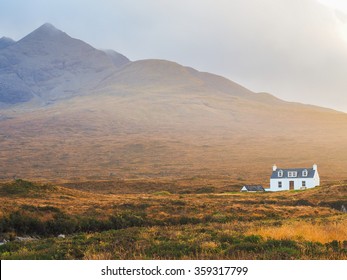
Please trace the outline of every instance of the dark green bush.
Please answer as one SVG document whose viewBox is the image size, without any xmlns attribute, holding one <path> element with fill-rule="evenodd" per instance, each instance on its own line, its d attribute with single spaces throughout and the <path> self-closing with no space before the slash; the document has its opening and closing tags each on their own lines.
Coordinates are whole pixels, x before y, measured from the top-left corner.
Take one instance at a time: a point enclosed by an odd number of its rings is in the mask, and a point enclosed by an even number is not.
<svg viewBox="0 0 347 280">
<path fill-rule="evenodd" d="M 263 238 L 261 236 L 257 235 L 248 235 L 250 236 L 245 236 L 244 239 L 245 242 L 249 242 L 254 244 L 258 244 L 262 242 L 263 240 Z"/>
<path fill-rule="evenodd" d="M 120 229 L 130 227 L 138 226 L 142 226 L 146 224 L 147 222 L 145 218 L 144 214 L 137 214 L 129 212 L 125 212 L 117 215 L 111 216 L 109 220 L 111 225 L 113 229 Z"/>
<path fill-rule="evenodd" d="M 36 184 L 29 181 L 27 181 L 20 179 L 18 179 L 14 181 L 14 182 L 1 185 L 0 188 L 0 194 L 4 195 L 17 196 L 24 196 L 22 195 L 29 196 L 39 196 L 48 191 L 51 191 L 57 189 L 53 186 Z"/>
<path fill-rule="evenodd" d="M 328 249 L 332 249 L 334 252 L 338 252 L 339 251 L 341 247 L 341 243 L 339 241 L 335 240 L 332 241 L 326 244 L 326 246 Z"/>
</svg>

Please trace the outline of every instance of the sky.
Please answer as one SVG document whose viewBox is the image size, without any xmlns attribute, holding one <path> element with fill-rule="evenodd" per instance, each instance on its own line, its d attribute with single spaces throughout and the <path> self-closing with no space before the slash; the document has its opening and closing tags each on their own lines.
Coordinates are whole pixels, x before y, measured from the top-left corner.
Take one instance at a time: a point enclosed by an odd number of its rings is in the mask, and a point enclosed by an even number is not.
<svg viewBox="0 0 347 280">
<path fill-rule="evenodd" d="M 347 112 L 347 0 L 149 0 L 0 0 L 0 37 L 5 36 L 18 40 L 46 22 L 51 23 L 71 36 L 82 40 L 100 49 L 113 49 L 134 60 L 154 58 L 171 60 L 198 70 L 222 75 L 256 92 L 268 92 L 282 99 L 321 106 Z"/>
</svg>

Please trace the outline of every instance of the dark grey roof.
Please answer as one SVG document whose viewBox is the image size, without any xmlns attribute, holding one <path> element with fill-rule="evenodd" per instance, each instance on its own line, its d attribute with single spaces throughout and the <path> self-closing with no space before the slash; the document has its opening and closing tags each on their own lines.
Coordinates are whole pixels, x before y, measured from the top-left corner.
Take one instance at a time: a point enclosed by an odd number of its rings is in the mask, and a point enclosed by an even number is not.
<svg viewBox="0 0 347 280">
<path fill-rule="evenodd" d="M 243 186 L 248 190 L 246 191 L 265 191 L 265 189 L 260 185 L 247 185 Z"/>
<path fill-rule="evenodd" d="M 313 178 L 315 174 L 316 171 L 311 168 L 301 168 L 285 169 L 277 168 L 277 170 L 272 172 L 271 179 L 275 179 L 290 178 Z M 293 171 L 297 172 L 297 176 L 295 177 L 288 177 L 288 173 L 289 171 Z M 278 176 L 278 173 L 281 169 L 283 172 L 283 176 L 281 177 Z M 306 177 L 302 175 L 304 170 L 307 170 L 308 173 Z"/>
</svg>

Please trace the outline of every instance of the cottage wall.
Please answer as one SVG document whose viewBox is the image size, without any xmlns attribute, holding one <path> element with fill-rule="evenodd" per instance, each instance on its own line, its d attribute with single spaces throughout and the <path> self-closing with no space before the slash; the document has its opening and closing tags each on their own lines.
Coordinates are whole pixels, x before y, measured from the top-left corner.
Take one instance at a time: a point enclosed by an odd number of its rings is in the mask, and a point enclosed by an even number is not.
<svg viewBox="0 0 347 280">
<path fill-rule="evenodd" d="M 320 184 L 320 178 L 318 172 L 319 171 L 316 171 L 314 177 L 315 182 L 316 186 L 319 186 Z"/>
<path fill-rule="evenodd" d="M 317 185 L 315 178 L 283 178 L 279 179 L 270 179 L 270 190 L 273 191 L 280 191 L 289 190 L 290 188 L 290 181 L 294 181 L 294 190 L 299 190 L 305 188 L 312 188 L 320 184 L 318 183 Z M 282 186 L 280 189 L 278 186 L 278 182 L 282 182 Z M 303 187 L 302 184 L 303 181 L 307 182 L 306 183 L 306 187 Z"/>
<path fill-rule="evenodd" d="M 294 183 L 294 190 L 298 190 L 305 189 L 313 188 L 319 185 L 320 185 L 320 179 L 316 165 L 313 166 L 314 173 L 313 177 L 296 177 L 290 178 L 286 177 L 280 178 L 271 178 L 270 181 L 270 187 L 269 191 L 281 191 L 290 190 L 290 182 L 293 181 Z M 282 182 L 282 186 L 281 188 L 277 187 L 279 182 Z M 303 186 L 303 181 L 305 181 L 305 186 Z M 272 171 L 274 172 L 278 169 L 277 168 Z M 286 172 L 288 171 L 287 169 Z"/>
</svg>

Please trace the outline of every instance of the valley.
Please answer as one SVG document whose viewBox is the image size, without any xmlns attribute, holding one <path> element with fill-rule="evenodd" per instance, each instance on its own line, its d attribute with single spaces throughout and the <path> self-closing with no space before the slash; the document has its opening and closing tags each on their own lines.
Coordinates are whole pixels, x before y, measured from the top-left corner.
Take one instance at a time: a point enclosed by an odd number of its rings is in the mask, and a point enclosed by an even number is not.
<svg viewBox="0 0 347 280">
<path fill-rule="evenodd" d="M 281 100 L 268 93 L 257 93 L 221 76 L 204 72 L 169 61 L 154 59 L 132 61 L 118 52 L 98 50 L 84 42 L 73 38 L 49 24 L 44 24 L 17 42 L 7 38 L 0 39 L 0 238 L 4 244 L 0 245 L 0 259 L 347 259 L 347 222 L 344 210 L 347 205 L 347 114 L 330 109 Z M 277 193 L 239 193 L 243 185 L 260 184 L 267 188 L 274 163 L 285 168 L 311 166 L 318 163 L 322 185 L 306 191 L 292 191 Z"/>
</svg>

